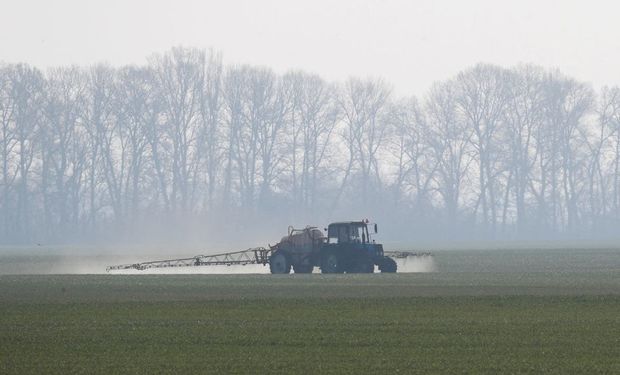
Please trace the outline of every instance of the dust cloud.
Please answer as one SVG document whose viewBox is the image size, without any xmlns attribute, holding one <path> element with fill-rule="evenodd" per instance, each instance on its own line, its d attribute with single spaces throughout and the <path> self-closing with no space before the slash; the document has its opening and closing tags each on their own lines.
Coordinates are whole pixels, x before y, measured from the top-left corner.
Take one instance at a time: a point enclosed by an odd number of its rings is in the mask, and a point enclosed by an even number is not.
<svg viewBox="0 0 620 375">
<path fill-rule="evenodd" d="M 437 268 L 436 266 L 434 257 L 430 256 L 423 256 L 419 257 L 409 257 L 401 259 L 397 259 L 397 269 L 399 273 L 421 273 L 436 272 Z"/>
</svg>

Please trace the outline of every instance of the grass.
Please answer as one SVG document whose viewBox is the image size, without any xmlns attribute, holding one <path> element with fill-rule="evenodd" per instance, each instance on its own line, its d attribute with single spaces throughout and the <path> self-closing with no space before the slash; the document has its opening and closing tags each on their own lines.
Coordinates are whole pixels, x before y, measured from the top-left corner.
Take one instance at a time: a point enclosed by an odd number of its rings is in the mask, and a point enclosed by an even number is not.
<svg viewBox="0 0 620 375">
<path fill-rule="evenodd" d="M 455 251 L 437 254 L 437 272 L 421 274 L 360 275 L 0 275 L 0 374 L 39 374 L 278 373 L 325 373 L 330 374 L 395 373 L 533 373 L 570 374 L 620 373 L 620 253 L 614 250 L 554 252 L 524 252 L 527 256 L 520 257 L 514 252 Z"/>
<path fill-rule="evenodd" d="M 50 373 L 263 373 L 374 373 L 388 371 L 392 373 L 587 373 L 619 373 L 618 343 L 620 320 L 618 316 L 620 298 L 576 297 L 446 297 L 360 300 L 274 300 L 190 302 L 173 303 L 157 302 L 12 306 L 2 309 L 0 345 L 3 349 L 0 370 L 3 374 Z"/>
</svg>

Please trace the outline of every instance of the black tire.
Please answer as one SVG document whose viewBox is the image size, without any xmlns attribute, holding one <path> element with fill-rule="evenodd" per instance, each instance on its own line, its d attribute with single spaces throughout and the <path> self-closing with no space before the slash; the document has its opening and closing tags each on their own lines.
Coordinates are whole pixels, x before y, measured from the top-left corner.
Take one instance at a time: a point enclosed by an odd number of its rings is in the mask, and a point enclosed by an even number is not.
<svg viewBox="0 0 620 375">
<path fill-rule="evenodd" d="M 382 273 L 396 273 L 397 271 L 397 264 L 395 260 L 389 257 L 384 257 L 384 258 L 381 263 L 380 262 L 379 268 Z"/>
<path fill-rule="evenodd" d="M 342 273 L 340 260 L 337 255 L 333 252 L 329 252 L 324 254 L 321 260 L 321 273 Z"/>
<path fill-rule="evenodd" d="M 272 274 L 289 274 L 291 269 L 291 264 L 287 256 L 283 252 L 277 251 L 271 255 L 270 260 L 270 270 Z"/>
<path fill-rule="evenodd" d="M 296 264 L 298 265 L 293 265 L 293 269 L 295 274 L 305 274 L 312 273 L 314 266 L 310 265 L 304 265 Z"/>
</svg>

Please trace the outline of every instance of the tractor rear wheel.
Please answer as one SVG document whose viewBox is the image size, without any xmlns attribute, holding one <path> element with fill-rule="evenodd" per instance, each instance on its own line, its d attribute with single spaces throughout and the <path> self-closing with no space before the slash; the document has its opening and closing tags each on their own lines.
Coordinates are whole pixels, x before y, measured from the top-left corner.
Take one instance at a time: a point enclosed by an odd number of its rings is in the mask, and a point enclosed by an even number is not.
<svg viewBox="0 0 620 375">
<path fill-rule="evenodd" d="M 306 265 L 297 264 L 293 265 L 293 267 L 294 273 L 299 274 L 303 274 L 312 273 L 314 266 L 310 265 Z"/>
<path fill-rule="evenodd" d="M 329 252 L 324 254 L 321 260 L 321 273 L 342 273 L 340 261 L 337 255 L 333 252 Z"/>
<path fill-rule="evenodd" d="M 393 259 L 389 257 L 384 257 L 383 261 L 380 263 L 379 268 L 382 273 L 396 273 L 397 271 L 397 264 L 394 259 Z"/>
<path fill-rule="evenodd" d="M 289 274 L 291 269 L 291 264 L 286 255 L 280 251 L 276 251 L 270 258 L 270 270 L 272 274 Z"/>
</svg>

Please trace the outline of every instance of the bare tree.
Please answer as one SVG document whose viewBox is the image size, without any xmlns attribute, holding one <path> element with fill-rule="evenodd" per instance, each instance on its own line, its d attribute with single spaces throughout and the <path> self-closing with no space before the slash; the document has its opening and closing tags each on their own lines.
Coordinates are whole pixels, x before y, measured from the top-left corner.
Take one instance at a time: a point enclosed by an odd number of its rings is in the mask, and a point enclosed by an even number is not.
<svg viewBox="0 0 620 375">
<path fill-rule="evenodd" d="M 114 78 L 115 74 L 110 67 L 102 66 L 94 66 L 86 74 L 86 86 L 84 90 L 84 97 L 85 101 L 82 117 L 88 137 L 88 164 L 86 182 L 87 197 L 86 210 L 87 230 L 92 234 L 97 233 L 98 217 L 105 215 L 105 209 L 111 206 L 118 222 L 122 216 L 119 196 L 115 179 L 116 175 L 115 152 L 112 145 L 112 141 L 109 136 L 114 120 Z"/>
<path fill-rule="evenodd" d="M 163 190 L 162 194 L 169 197 L 172 211 L 179 213 L 188 213 L 195 202 L 195 198 L 192 194 L 192 177 L 195 176 L 194 170 L 200 164 L 196 152 L 198 133 L 199 106 L 204 78 L 206 58 L 204 51 L 179 48 L 175 48 L 164 55 L 157 55 L 151 58 L 151 62 L 163 106 L 163 123 L 166 136 L 172 146 L 170 171 L 172 175 L 171 188 L 169 195 Z M 153 137 L 152 143 L 161 142 L 163 133 L 159 133 L 159 137 Z"/>
<path fill-rule="evenodd" d="M 393 184 L 394 196 L 394 204 L 396 208 L 400 207 L 409 200 L 413 200 L 413 207 L 417 214 L 424 216 L 426 210 L 432 201 L 431 187 L 436 167 L 437 161 L 430 158 L 431 151 L 428 144 L 429 130 L 428 120 L 421 106 L 414 97 L 394 104 L 390 112 L 391 135 L 390 140 L 390 149 L 395 161 L 396 170 Z"/>
<path fill-rule="evenodd" d="M 523 236 L 526 232 L 526 226 L 528 222 L 528 214 L 527 199 L 533 171 L 537 156 L 534 146 L 535 138 L 542 119 L 542 81 L 544 72 L 539 68 L 531 66 L 521 66 L 511 72 L 508 81 L 510 96 L 504 115 L 504 121 L 507 127 L 508 135 L 507 139 L 510 149 L 510 161 L 508 165 L 512 179 L 512 189 L 507 189 L 508 194 L 513 190 L 517 232 Z M 506 199 L 503 217 L 505 224 L 508 208 L 508 199 Z"/>
<path fill-rule="evenodd" d="M 269 196 L 272 184 L 278 174 L 281 160 L 278 154 L 278 143 L 290 105 L 290 101 L 272 70 L 251 68 L 245 66 L 228 70 L 225 86 L 229 132 L 228 149 L 228 170 L 225 177 L 225 189 L 229 197 L 233 181 L 233 168 L 237 178 L 237 187 L 241 206 L 251 218 L 257 207 L 256 203 L 260 200 L 264 202 Z"/>
<path fill-rule="evenodd" d="M 263 208 L 271 206 L 272 202 L 271 198 L 273 187 L 277 179 L 282 173 L 282 142 L 285 123 L 291 110 L 292 102 L 287 85 L 272 73 L 256 72 L 251 81 L 252 112 L 250 116 L 253 128 L 258 127 L 257 138 L 260 155 L 261 175 L 261 180 L 259 196 L 259 201 Z"/>
<path fill-rule="evenodd" d="M 41 150 L 42 166 L 42 192 L 44 200 L 46 228 L 54 228 L 55 233 L 62 235 L 72 228 L 76 228 L 79 202 L 82 174 L 88 146 L 82 143 L 85 81 L 83 72 L 76 67 L 51 69 L 49 73 L 45 101 L 42 107 L 44 115 L 44 124 L 41 130 L 43 137 L 43 146 Z"/>
<path fill-rule="evenodd" d="M 15 151 L 17 147 L 15 116 L 16 106 L 16 102 L 13 89 L 13 79 L 15 66 L 0 66 L 0 104 L 1 134 L 2 180 L 0 186 L 2 190 L 2 197 L 0 221 L 1 228 L 4 238 L 9 238 L 11 231 L 11 223 L 14 221 L 11 216 L 16 207 L 12 207 L 11 195 L 11 191 L 18 173 L 15 163 Z"/>
<path fill-rule="evenodd" d="M 227 130 L 225 148 L 225 166 L 223 180 L 223 206 L 227 209 L 232 208 L 234 199 L 235 177 L 237 174 L 241 175 L 241 171 L 238 168 L 242 161 L 239 155 L 239 139 L 244 120 L 243 115 L 243 91 L 245 88 L 245 76 L 243 67 L 228 68 L 223 82 L 225 106 L 225 123 Z"/>
<path fill-rule="evenodd" d="M 493 66 L 480 64 L 470 70 L 460 73 L 456 79 L 457 91 L 456 96 L 457 110 L 462 114 L 467 126 L 473 129 L 473 136 L 470 140 L 476 153 L 479 195 L 474 212 L 477 212 L 478 202 L 482 205 L 482 225 L 486 230 L 490 223 L 490 233 L 495 234 L 498 216 L 497 207 L 498 182 L 502 171 L 500 167 L 500 157 L 506 151 L 500 148 L 504 143 L 498 139 L 501 121 L 508 101 L 507 78 L 507 72 L 500 68 Z"/>
<path fill-rule="evenodd" d="M 200 93 L 199 106 L 199 128 L 197 144 L 198 159 L 202 162 L 202 168 L 196 168 L 196 173 L 205 174 L 201 177 L 196 176 L 192 179 L 196 182 L 203 178 L 206 184 L 206 193 L 204 206 L 209 210 L 215 209 L 214 202 L 218 175 L 222 169 L 220 164 L 223 159 L 223 152 L 224 148 L 220 143 L 227 137 L 222 125 L 223 119 L 223 108 L 224 102 L 222 85 L 223 67 L 221 55 L 210 51 L 208 59 L 204 65 L 203 82 Z"/>
<path fill-rule="evenodd" d="M 426 109 L 429 123 L 427 140 L 430 152 L 437 166 L 435 177 L 436 188 L 440 195 L 444 206 L 445 221 L 451 231 L 455 231 L 461 209 L 460 209 L 464 195 L 463 183 L 466 179 L 470 170 L 470 165 L 474 160 L 474 154 L 471 149 L 471 139 L 474 135 L 474 130 L 466 125 L 466 121 L 459 113 L 456 100 L 455 84 L 452 80 L 446 83 L 434 85 L 426 101 Z"/>
<path fill-rule="evenodd" d="M 12 67 L 9 74 L 13 109 L 15 150 L 15 168 L 16 176 L 11 178 L 15 180 L 16 199 L 15 214 L 14 218 L 15 222 L 14 235 L 23 240 L 31 241 L 33 233 L 32 226 L 34 203 L 31 198 L 30 192 L 34 189 L 34 177 L 32 173 L 32 167 L 35 160 L 35 153 L 37 149 L 37 139 L 36 134 L 41 123 L 39 108 L 41 103 L 41 95 L 44 85 L 43 77 L 40 71 L 27 65 L 20 64 Z"/>
<path fill-rule="evenodd" d="M 319 194 L 318 190 L 321 183 L 331 174 L 331 169 L 325 163 L 333 153 L 330 139 L 339 120 L 339 109 L 335 102 L 335 88 L 315 75 L 311 75 L 300 72 L 288 73 L 284 78 L 292 101 L 292 105 L 288 120 L 286 144 L 286 152 L 289 156 L 286 161 L 290 178 L 285 181 L 290 187 L 292 199 L 299 204 L 294 207 L 302 211 L 303 215 L 315 220 L 318 213 Z"/>
<path fill-rule="evenodd" d="M 115 170 L 109 179 L 115 191 L 114 198 L 120 214 L 120 219 L 124 226 L 131 227 L 129 224 L 139 219 L 139 212 L 141 201 L 147 199 L 157 201 L 157 183 L 150 183 L 156 179 L 148 178 L 153 163 L 149 163 L 149 129 L 152 124 L 157 122 L 158 109 L 153 98 L 154 94 L 151 89 L 152 77 L 147 70 L 131 68 L 125 68 L 118 73 L 119 80 L 113 86 L 114 91 L 112 104 L 115 109 L 114 123 L 112 127 L 114 158 L 106 157 L 114 160 Z M 105 144 L 110 145 L 110 141 Z"/>
<path fill-rule="evenodd" d="M 541 153 L 541 189 L 545 188 L 549 180 L 551 206 L 550 209 L 551 229 L 556 232 L 565 225 L 568 230 L 577 230 L 580 175 L 580 169 L 583 165 L 583 161 L 577 151 L 583 144 L 580 128 L 583 124 L 583 120 L 591 108 L 593 98 L 591 90 L 586 86 L 573 80 L 556 73 L 547 75 L 544 80 L 543 91 L 544 115 L 543 126 L 539 132 L 539 149 Z M 538 194 L 539 199 L 544 199 L 544 190 Z"/>
<path fill-rule="evenodd" d="M 344 175 L 335 202 L 340 200 L 353 172 L 358 172 L 360 191 L 359 201 L 368 204 L 371 189 L 381 184 L 380 171 L 377 157 L 386 135 L 386 129 L 384 116 L 392 90 L 383 82 L 378 80 L 369 80 L 349 79 L 345 84 L 338 98 L 338 102 L 343 116 L 343 136 L 344 144 L 348 152 L 347 164 L 344 170 Z"/>
<path fill-rule="evenodd" d="M 593 163 L 592 172 L 598 174 L 599 178 L 599 187 L 601 196 L 601 210 L 609 209 L 617 220 L 620 216 L 620 88 L 616 87 L 606 87 L 602 89 L 599 101 L 598 110 L 598 118 L 599 128 L 598 141 L 592 149 Z M 604 173 L 601 164 L 605 162 L 605 155 L 610 155 L 608 169 L 608 173 Z M 611 195 L 611 208 L 606 198 L 606 186 L 611 185 L 609 195 Z M 589 178 L 594 179 L 593 175 Z M 604 215 L 605 211 L 600 213 Z"/>
</svg>

